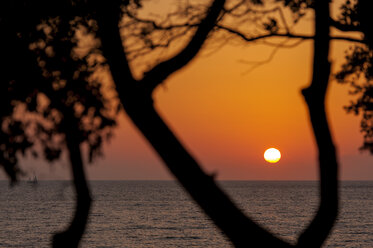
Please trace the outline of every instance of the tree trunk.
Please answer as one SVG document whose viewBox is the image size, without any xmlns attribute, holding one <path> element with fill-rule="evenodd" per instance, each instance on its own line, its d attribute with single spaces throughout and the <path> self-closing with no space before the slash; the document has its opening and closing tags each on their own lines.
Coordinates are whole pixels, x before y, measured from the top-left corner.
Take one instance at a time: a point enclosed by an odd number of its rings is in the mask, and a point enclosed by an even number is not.
<svg viewBox="0 0 373 248">
<path fill-rule="evenodd" d="M 92 200 L 90 194 L 88 184 L 86 179 L 83 165 L 79 140 L 77 139 L 78 135 L 78 131 L 73 128 L 77 126 L 76 123 L 72 123 L 72 125 L 67 125 L 65 134 L 66 140 L 66 145 L 69 152 L 69 156 L 71 168 L 76 195 L 76 204 L 74 216 L 69 226 L 65 231 L 58 233 L 53 236 L 53 247 L 56 248 L 67 248 L 65 247 L 73 248 L 78 246 L 83 235 L 85 230 L 88 219 L 89 214 Z"/>
<path fill-rule="evenodd" d="M 216 184 L 213 177 L 205 173 L 194 159 L 186 150 L 154 109 L 149 99 L 144 99 L 134 93 L 131 97 L 127 96 L 121 96 L 121 99 L 125 106 L 126 111 L 131 119 L 157 152 L 168 168 L 192 197 L 212 220 L 217 225 L 236 247 L 251 247 L 256 240 L 260 240 L 261 247 L 290 247 L 290 245 L 275 237 L 248 218 L 240 211 L 230 199 Z"/>
<path fill-rule="evenodd" d="M 298 247 L 321 247 L 324 242 L 327 238 L 336 220 L 338 213 L 338 164 L 336 156 L 336 150 L 330 132 L 325 109 L 325 98 L 329 80 L 330 72 L 330 63 L 328 59 L 330 38 L 329 33 L 329 1 L 321 0 L 315 0 L 315 31 L 314 50 L 313 73 L 311 85 L 302 91 L 309 110 L 310 119 L 319 153 L 320 193 L 320 205 L 316 215 L 307 229 L 300 236 L 298 242 Z"/>
</svg>

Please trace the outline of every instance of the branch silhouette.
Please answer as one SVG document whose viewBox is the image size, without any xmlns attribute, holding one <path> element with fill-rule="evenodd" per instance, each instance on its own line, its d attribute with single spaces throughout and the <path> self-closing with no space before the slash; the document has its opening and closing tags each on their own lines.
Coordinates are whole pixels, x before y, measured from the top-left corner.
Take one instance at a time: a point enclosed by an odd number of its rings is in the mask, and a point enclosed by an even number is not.
<svg viewBox="0 0 373 248">
<path fill-rule="evenodd" d="M 288 33 L 271 33 L 257 36 L 249 37 L 242 33 L 238 31 L 228 27 L 218 24 L 216 25 L 219 29 L 224 30 L 232 34 L 236 35 L 246 42 L 251 42 L 269 38 L 281 37 L 298 39 L 307 40 L 314 40 L 316 36 L 312 35 L 307 35 Z M 332 36 L 328 39 L 340 41 L 347 41 L 354 42 L 362 44 L 366 44 L 366 41 L 362 39 L 359 39 L 347 36 L 338 36 L 334 35 L 336 36 Z"/>
</svg>

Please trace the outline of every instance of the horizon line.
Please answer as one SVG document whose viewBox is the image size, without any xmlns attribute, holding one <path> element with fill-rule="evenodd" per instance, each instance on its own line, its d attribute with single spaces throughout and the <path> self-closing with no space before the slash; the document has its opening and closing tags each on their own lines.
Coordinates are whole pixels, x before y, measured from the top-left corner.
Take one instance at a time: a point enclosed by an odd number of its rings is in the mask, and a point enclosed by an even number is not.
<svg viewBox="0 0 373 248">
<path fill-rule="evenodd" d="M 318 182 L 321 180 L 309 179 L 257 179 L 216 179 L 215 181 L 221 182 L 228 181 L 243 181 L 262 182 Z M 177 182 L 177 180 L 175 179 L 91 179 L 86 181 L 173 181 Z M 73 181 L 73 179 L 38 179 L 38 181 Z M 344 182 L 345 181 L 373 181 L 373 179 L 342 179 L 338 181 L 340 181 Z M 23 179 L 21 180 L 16 181 L 18 182 L 26 182 L 29 180 Z M 0 179 L 0 181 L 5 181 L 9 182 L 9 180 L 7 179 Z"/>
</svg>

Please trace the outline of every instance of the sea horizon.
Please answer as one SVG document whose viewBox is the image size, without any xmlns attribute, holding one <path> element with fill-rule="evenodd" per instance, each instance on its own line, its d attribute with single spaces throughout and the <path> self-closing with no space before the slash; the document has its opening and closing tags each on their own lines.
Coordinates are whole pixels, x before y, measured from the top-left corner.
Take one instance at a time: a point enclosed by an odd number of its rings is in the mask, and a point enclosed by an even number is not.
<svg viewBox="0 0 373 248">
<path fill-rule="evenodd" d="M 217 179 L 214 181 L 221 182 L 273 182 L 318 182 L 321 180 L 302 180 L 294 179 L 286 180 L 278 179 L 280 180 L 272 179 L 274 180 L 262 179 L 259 180 L 255 179 L 256 180 L 250 179 Z M 151 181 L 161 181 L 159 182 L 166 181 L 171 181 L 178 182 L 178 180 L 174 179 L 90 179 L 86 181 Z M 373 182 L 373 179 L 342 179 L 338 181 L 341 182 Z M 38 179 L 38 181 L 73 181 L 73 179 Z M 17 181 L 20 182 L 28 181 L 30 179 L 21 179 Z M 6 181 L 10 181 L 9 180 L 5 179 L 0 179 L 0 182 Z"/>
</svg>

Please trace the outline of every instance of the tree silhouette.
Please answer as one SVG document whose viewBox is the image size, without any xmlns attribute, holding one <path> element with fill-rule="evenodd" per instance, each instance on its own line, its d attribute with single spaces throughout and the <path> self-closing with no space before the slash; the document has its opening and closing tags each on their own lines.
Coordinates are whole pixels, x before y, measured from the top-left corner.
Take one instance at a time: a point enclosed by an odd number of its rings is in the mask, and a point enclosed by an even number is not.
<svg viewBox="0 0 373 248">
<path fill-rule="evenodd" d="M 84 232 L 90 208 L 91 198 L 83 166 L 80 144 L 85 143 L 89 146 L 89 161 L 99 154 L 103 139 L 110 134 L 109 128 L 115 125 L 115 113 L 110 113 L 109 99 L 102 94 L 102 84 L 91 75 L 97 67 L 101 67 L 100 59 L 95 52 L 95 46 L 82 55 L 74 51 L 78 46 L 76 38 L 76 30 L 72 27 L 79 27 L 80 32 L 90 25 L 83 20 L 60 19 L 49 20 L 51 29 L 56 33 L 49 35 L 53 38 L 46 43 L 40 56 L 40 61 L 45 61 L 44 73 L 50 77 L 48 87 L 43 87 L 42 92 L 51 99 L 49 108 L 43 111 L 43 115 L 55 120 L 55 113 L 56 109 L 61 115 L 61 120 L 56 123 L 56 134 L 61 133 L 65 135 L 65 144 L 69 153 L 77 198 L 76 208 L 74 217 L 68 229 L 62 233 L 55 235 L 53 242 L 54 247 L 77 247 Z M 46 50 L 51 47 L 53 51 Z"/>
<path fill-rule="evenodd" d="M 90 161 L 100 154 L 100 149 L 105 138 L 110 136 L 110 130 L 115 124 L 115 110 L 111 105 L 110 99 L 102 93 L 102 84 L 94 73 L 98 67 L 103 66 L 94 46 L 80 47 L 77 31 L 89 33 L 90 25 L 85 18 L 80 18 L 72 11 L 54 16 L 49 9 L 38 16 L 33 18 L 26 27 L 22 25 L 18 26 L 18 17 L 28 11 L 34 13 L 41 10 L 37 4 L 27 9 L 9 7 L 8 12 L 1 21 L 5 30 L 9 32 L 5 39 L 2 52 L 10 62 L 9 70 L 4 70 L 6 75 L 1 85 L 8 88 L 8 94 L 12 93 L 5 103 L 9 106 L 9 111 L 2 113 L 2 121 L 5 126 L 3 149 L 3 165 L 14 182 L 17 175 L 16 154 L 19 150 L 25 153 L 28 148 L 36 156 L 35 144 L 42 147 L 43 155 L 49 162 L 60 158 L 62 149 L 68 151 L 77 199 L 75 213 L 69 227 L 63 232 L 56 234 L 53 239 L 53 247 L 77 247 L 84 232 L 88 218 L 91 202 L 91 198 L 84 170 L 80 145 L 83 143 L 87 144 Z M 14 111 L 24 106 L 23 118 L 17 118 Z M 21 57 L 26 57 L 26 63 L 22 63 Z"/>
</svg>

